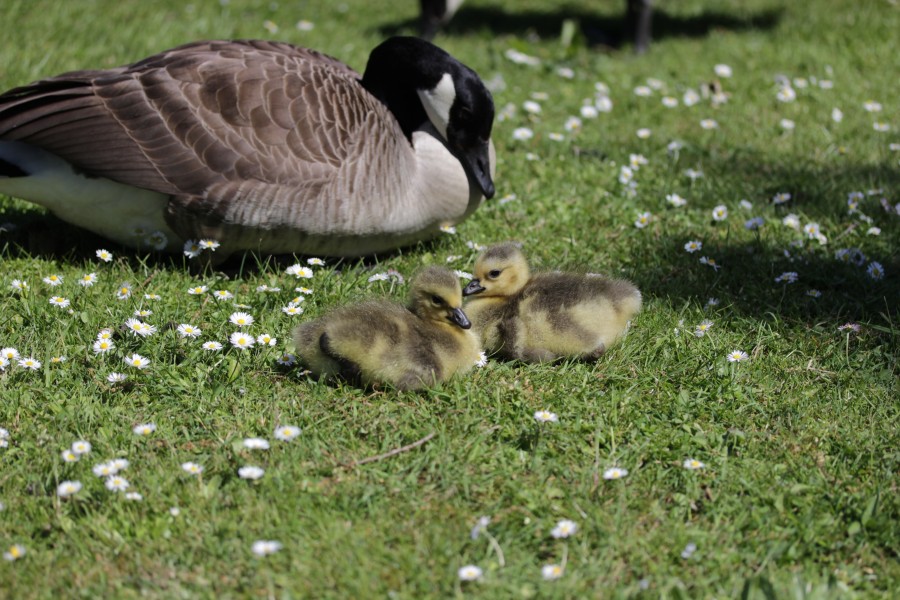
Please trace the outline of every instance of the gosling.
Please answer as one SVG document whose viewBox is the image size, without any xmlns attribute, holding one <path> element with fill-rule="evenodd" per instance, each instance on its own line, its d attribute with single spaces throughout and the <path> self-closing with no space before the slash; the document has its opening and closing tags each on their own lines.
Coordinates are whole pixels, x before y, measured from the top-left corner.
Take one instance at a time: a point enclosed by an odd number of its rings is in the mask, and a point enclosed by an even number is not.
<svg viewBox="0 0 900 600">
<path fill-rule="evenodd" d="M 518 244 L 507 242 L 489 248 L 476 260 L 475 277 L 465 288 L 464 295 L 473 297 L 466 303 L 466 310 L 487 352 L 510 359 L 528 362 L 546 362 L 571 357 L 587 361 L 597 360 L 625 331 L 628 321 L 640 311 L 642 299 L 639 290 L 628 281 L 611 279 L 601 276 L 554 272 L 531 275 L 527 261 Z"/>
<path fill-rule="evenodd" d="M 481 352 L 479 339 L 471 330 L 471 323 L 462 310 L 462 291 L 458 278 L 446 268 L 430 267 L 418 274 L 412 282 L 409 302 L 406 307 L 396 303 L 372 300 L 340 308 L 318 319 L 303 324 L 295 330 L 295 344 L 299 357 L 315 376 L 327 379 L 337 376 L 356 384 L 368 387 L 378 383 L 387 383 L 401 390 L 419 389 L 448 379 L 473 367 Z"/>
</svg>

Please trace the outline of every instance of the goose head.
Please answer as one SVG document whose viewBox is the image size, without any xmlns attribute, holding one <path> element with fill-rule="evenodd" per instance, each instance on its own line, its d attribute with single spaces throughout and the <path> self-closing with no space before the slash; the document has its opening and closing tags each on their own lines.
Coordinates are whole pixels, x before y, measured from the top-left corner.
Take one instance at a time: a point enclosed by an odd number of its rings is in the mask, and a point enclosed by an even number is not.
<svg viewBox="0 0 900 600">
<path fill-rule="evenodd" d="M 494 116 L 494 108 L 492 96 L 476 73 L 443 50 L 424 40 L 412 37 L 391 37 L 371 51 L 361 84 L 389 108 L 396 118 L 407 139 L 426 122 L 430 122 L 463 167 L 470 179 L 478 186 L 485 198 L 493 197 L 495 190 L 491 173 L 490 138 Z"/>
<path fill-rule="evenodd" d="M 517 293 L 523 288 L 530 278 L 530 271 L 525 257 L 519 245 L 514 242 L 507 242 L 490 247 L 476 260 L 474 277 L 464 289 L 463 294 L 467 296 L 475 294 L 485 297 L 508 297 Z"/>
<path fill-rule="evenodd" d="M 462 291 L 457 277 L 453 273 L 446 269 L 438 267 L 429 267 L 416 276 L 412 283 L 409 306 L 410 310 L 423 320 L 443 324 L 449 323 L 463 329 L 469 329 L 472 325 L 462 309 Z"/>
</svg>

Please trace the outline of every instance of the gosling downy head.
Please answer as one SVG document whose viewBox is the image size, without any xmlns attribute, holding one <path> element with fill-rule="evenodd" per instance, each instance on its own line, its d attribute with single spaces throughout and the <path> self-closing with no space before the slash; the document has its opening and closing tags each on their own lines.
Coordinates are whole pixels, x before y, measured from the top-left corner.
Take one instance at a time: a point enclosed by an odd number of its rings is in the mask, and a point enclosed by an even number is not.
<svg viewBox="0 0 900 600">
<path fill-rule="evenodd" d="M 521 249 L 521 245 L 515 242 L 506 242 L 489 247 L 476 261 L 474 272 L 474 277 L 464 289 L 463 294 L 467 296 L 475 294 L 482 298 L 493 297 L 510 297 L 521 291 L 530 279 L 530 270 L 524 254 Z"/>
<path fill-rule="evenodd" d="M 490 93 L 473 71 L 441 49 L 418 38 L 390 38 L 372 51 L 364 75 L 320 52 L 276 42 L 254 40 L 197 42 L 174 48 L 129 65 L 105 70 L 75 71 L 0 93 L 0 192 L 41 204 L 62 219 L 128 246 L 181 253 L 187 242 L 210 238 L 221 244 L 212 257 L 217 263 L 236 251 L 344 256 L 360 256 L 387 251 L 439 235 L 441 226 L 463 221 L 494 193 L 491 129 L 495 111 Z"/>
<path fill-rule="evenodd" d="M 429 267 L 421 272 L 412 283 L 409 301 L 409 309 L 421 319 L 443 325 L 449 324 L 464 329 L 471 328 L 471 323 L 462 309 L 462 291 L 457 277 L 453 273 L 446 269 L 438 267 Z"/>
</svg>

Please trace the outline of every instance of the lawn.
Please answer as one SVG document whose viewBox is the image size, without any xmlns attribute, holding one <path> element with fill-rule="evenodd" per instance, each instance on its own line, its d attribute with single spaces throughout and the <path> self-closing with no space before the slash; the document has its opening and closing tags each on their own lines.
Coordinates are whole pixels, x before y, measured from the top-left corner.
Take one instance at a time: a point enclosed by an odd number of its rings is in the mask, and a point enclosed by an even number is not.
<svg viewBox="0 0 900 600">
<path fill-rule="evenodd" d="M 214 271 L 199 269 L 187 259 L 131 251 L 61 222 L 28 202 L 0 197 L 0 348 L 19 353 L 0 373 L 0 595 L 7 597 L 607 598 L 822 598 L 889 597 L 900 588 L 900 411 L 898 377 L 900 338 L 900 201 L 899 6 L 893 1 L 658 0 L 652 48 L 644 55 L 592 45 L 596 32 L 615 26 L 621 1 L 470 0 L 436 42 L 480 73 L 495 93 L 498 195 L 452 233 L 391 256 L 307 265 L 307 257 L 238 256 Z M 602 272 L 630 279 L 643 291 L 644 305 L 624 340 L 596 364 L 523 365 L 491 360 L 468 375 L 422 392 L 370 391 L 312 381 L 292 359 L 291 328 L 343 303 L 376 296 L 403 299 L 416 269 L 435 263 L 470 273 L 480 246 L 509 239 L 522 241 L 534 269 Z M 0 34 L 0 90 L 72 69 L 116 66 L 193 39 L 268 37 L 320 49 L 362 71 L 369 50 L 390 33 L 413 33 L 418 3 L 373 1 L 163 0 L 159 2 L 4 0 Z M 251 314 L 255 347 L 242 350 L 229 343 L 234 311 Z M 124 324 L 135 317 L 156 330 L 139 336 Z M 101 331 L 109 330 L 114 349 L 94 350 Z M 294 263 L 309 268 L 309 279 L 287 273 Z M 202 331 L 197 338 L 177 331 L 181 323 Z M 542 409 L 556 414 L 556 422 L 534 418 Z M 300 295 L 302 312 L 284 310 Z M 137 369 L 134 353 L 150 362 Z"/>
</svg>

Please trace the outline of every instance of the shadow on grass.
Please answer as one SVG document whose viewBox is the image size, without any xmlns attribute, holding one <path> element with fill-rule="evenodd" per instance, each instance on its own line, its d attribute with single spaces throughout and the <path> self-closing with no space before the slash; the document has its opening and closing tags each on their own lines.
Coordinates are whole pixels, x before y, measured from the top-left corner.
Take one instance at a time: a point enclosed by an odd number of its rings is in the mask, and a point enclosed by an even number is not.
<svg viewBox="0 0 900 600">
<path fill-rule="evenodd" d="M 621 14 L 610 14 L 562 4 L 553 10 L 515 10 L 509 12 L 501 7 L 472 6 L 464 4 L 449 22 L 441 29 L 442 35 L 461 36 L 487 30 L 494 35 L 521 35 L 530 31 L 545 39 L 559 36 L 565 21 L 576 21 L 580 26 L 582 34 L 588 44 L 616 47 L 630 41 L 625 22 L 624 2 L 607 3 L 622 10 Z M 652 13 L 652 39 L 657 40 L 668 38 L 703 37 L 716 30 L 736 31 L 773 29 L 781 19 L 783 9 L 777 8 L 742 15 L 711 11 L 689 16 L 674 15 L 657 6 Z M 419 24 L 418 17 L 382 25 L 377 28 L 380 34 L 387 36 L 418 31 Z"/>
</svg>

